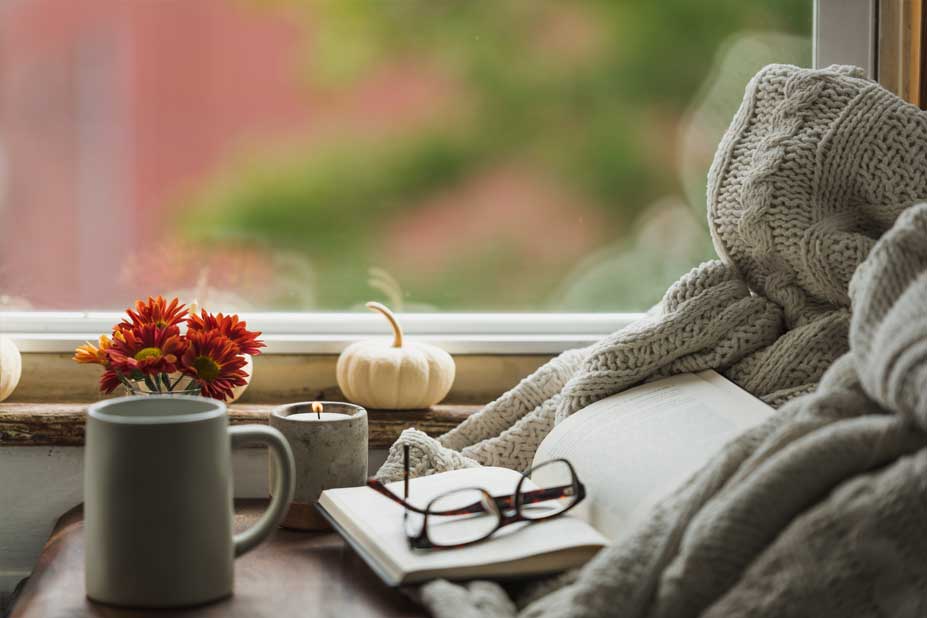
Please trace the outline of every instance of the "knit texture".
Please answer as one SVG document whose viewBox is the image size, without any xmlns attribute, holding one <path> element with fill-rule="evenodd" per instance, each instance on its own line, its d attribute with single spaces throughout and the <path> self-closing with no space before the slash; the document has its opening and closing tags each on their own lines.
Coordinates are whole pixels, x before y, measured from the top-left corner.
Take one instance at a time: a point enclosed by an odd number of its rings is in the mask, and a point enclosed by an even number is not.
<svg viewBox="0 0 927 618">
<path fill-rule="evenodd" d="M 850 277 L 881 235 L 907 206 L 926 195 L 924 115 L 848 66 L 812 71 L 774 64 L 760 72 L 748 85 L 743 103 L 718 148 L 708 179 L 709 224 L 719 259 L 694 268 L 667 291 L 659 311 L 589 347 L 562 354 L 437 441 L 411 429 L 402 435 L 377 475 L 384 480 L 397 480 L 402 474 L 402 444 L 409 443 L 414 474 L 421 475 L 477 464 L 526 469 L 537 447 L 556 422 L 591 403 L 646 380 L 711 368 L 776 407 L 813 389 L 831 362 L 847 351 Z"/>
<path fill-rule="evenodd" d="M 564 576 L 516 598 L 521 611 L 498 584 L 433 582 L 420 589 L 422 602 L 437 616 L 543 617 L 562 616 L 927 616 L 927 361 L 927 204 L 914 204 L 927 196 L 927 115 L 864 78 L 858 68 L 836 66 L 820 71 L 772 64 L 748 84 L 743 103 L 718 148 L 708 179 L 709 224 L 719 259 L 696 267 L 667 291 L 659 311 L 589 347 L 561 354 L 454 430 L 436 440 L 414 430 L 404 431 L 378 475 L 392 481 L 401 475 L 401 443 L 410 444 L 416 476 L 477 464 L 527 468 L 540 441 L 555 423 L 592 402 L 642 382 L 679 373 L 712 368 L 781 410 L 768 421 L 728 443 L 702 470 L 655 508 L 649 519 L 626 540 L 603 551 L 580 571 Z"/>
</svg>

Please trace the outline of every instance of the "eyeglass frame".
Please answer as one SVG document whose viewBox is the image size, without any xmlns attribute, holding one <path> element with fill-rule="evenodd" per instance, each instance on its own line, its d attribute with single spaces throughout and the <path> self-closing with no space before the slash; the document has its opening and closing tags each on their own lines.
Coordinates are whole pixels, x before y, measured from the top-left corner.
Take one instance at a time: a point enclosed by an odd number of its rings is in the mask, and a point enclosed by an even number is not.
<svg viewBox="0 0 927 618">
<path fill-rule="evenodd" d="M 521 521 L 534 522 L 555 518 L 566 513 L 584 500 L 586 496 L 586 487 L 579 479 L 573 466 L 567 459 L 559 458 L 548 460 L 531 468 L 521 476 L 513 495 L 493 496 L 484 489 L 477 487 L 467 487 L 454 489 L 436 496 L 430 500 L 424 509 L 407 502 L 409 476 L 407 450 L 404 470 L 404 483 L 406 498 L 400 497 L 391 491 L 381 482 L 374 478 L 368 479 L 367 486 L 406 508 L 405 518 L 410 510 L 424 516 L 421 529 L 416 536 L 409 535 L 408 529 L 405 530 L 410 547 L 414 549 L 453 549 L 467 546 L 486 540 L 502 528 Z M 441 511 L 431 511 L 430 507 L 436 501 L 448 495 L 463 491 L 477 491 L 494 503 L 498 513 L 498 520 L 496 526 L 484 536 L 464 543 L 456 544 L 444 544 L 432 542 L 428 535 L 428 515 L 442 516 L 463 515 L 485 511 L 481 501 L 456 509 Z M 568 467 L 574 481 L 572 485 L 533 490 L 524 494 L 521 493 L 521 488 L 531 471 L 555 462 L 564 462 Z M 522 506 L 573 495 L 571 490 L 575 491 L 576 500 L 561 511 L 537 518 L 524 517 L 521 512 Z M 530 498 L 527 503 L 525 497 Z"/>
</svg>

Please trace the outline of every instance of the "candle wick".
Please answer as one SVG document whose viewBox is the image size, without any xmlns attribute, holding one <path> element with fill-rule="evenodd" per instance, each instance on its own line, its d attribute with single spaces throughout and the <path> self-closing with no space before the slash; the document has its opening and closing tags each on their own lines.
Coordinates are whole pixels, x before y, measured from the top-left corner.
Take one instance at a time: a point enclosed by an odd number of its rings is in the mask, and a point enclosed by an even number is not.
<svg viewBox="0 0 927 618">
<path fill-rule="evenodd" d="M 323 406 L 321 402 L 316 401 L 312 403 L 311 408 L 313 412 L 317 413 L 317 419 L 321 421 L 321 413 L 323 410 Z"/>
</svg>

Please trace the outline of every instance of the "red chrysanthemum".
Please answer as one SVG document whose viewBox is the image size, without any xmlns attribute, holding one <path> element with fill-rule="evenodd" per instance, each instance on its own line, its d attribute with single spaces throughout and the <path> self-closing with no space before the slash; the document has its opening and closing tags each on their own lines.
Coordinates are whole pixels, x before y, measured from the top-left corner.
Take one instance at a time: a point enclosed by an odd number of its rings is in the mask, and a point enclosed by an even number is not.
<svg viewBox="0 0 927 618">
<path fill-rule="evenodd" d="M 198 383 L 204 396 L 225 400 L 232 396 L 234 387 L 246 385 L 247 374 L 242 370 L 247 361 L 240 354 L 237 346 L 226 336 L 215 330 L 205 332 L 191 329 L 186 336 L 188 347 L 182 358 L 180 370 Z"/>
<path fill-rule="evenodd" d="M 149 297 L 147 302 L 140 300 L 136 301 L 134 310 L 130 308 L 126 310 L 129 320 L 124 320 L 117 326 L 117 330 L 126 330 L 149 325 L 153 325 L 159 328 L 167 328 L 179 325 L 188 315 L 184 305 L 180 303 L 178 298 L 175 298 L 169 303 L 160 295 L 155 298 Z"/>
<path fill-rule="evenodd" d="M 100 379 L 100 388 L 101 392 L 108 394 L 112 392 L 123 383 L 113 369 L 107 369 L 102 375 Z"/>
<path fill-rule="evenodd" d="M 110 362 L 110 368 L 123 376 L 132 377 L 139 373 L 146 375 L 153 375 L 161 373 L 172 373 L 177 371 L 177 365 L 186 348 L 185 340 L 180 336 L 178 326 L 162 328 L 152 324 L 146 324 L 141 326 L 117 331 L 111 346 L 106 352 Z"/>
<path fill-rule="evenodd" d="M 209 314 L 204 310 L 199 315 L 193 314 L 187 319 L 188 331 L 198 331 L 202 332 L 217 331 L 232 341 L 237 348 L 239 354 L 259 355 L 261 347 L 266 347 L 265 343 L 258 339 L 262 332 L 248 330 L 246 322 L 239 319 L 237 315 Z"/>
</svg>

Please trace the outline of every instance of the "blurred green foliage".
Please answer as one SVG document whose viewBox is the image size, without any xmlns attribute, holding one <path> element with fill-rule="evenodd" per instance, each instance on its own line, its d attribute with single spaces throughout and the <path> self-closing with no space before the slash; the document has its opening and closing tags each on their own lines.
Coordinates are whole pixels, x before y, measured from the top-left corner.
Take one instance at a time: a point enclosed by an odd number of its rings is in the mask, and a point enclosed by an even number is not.
<svg viewBox="0 0 927 618">
<path fill-rule="evenodd" d="M 681 193 L 674 160 L 676 127 L 709 73 L 720 45 L 734 33 L 750 30 L 811 34 L 811 0 L 586 0 L 567 3 L 550 0 L 317 0 L 259 4 L 257 10 L 285 9 L 300 15 L 307 28 L 305 78 L 314 88 L 349 89 L 384 63 L 418 63 L 440 73 L 463 91 L 462 109 L 398 138 L 364 139 L 356 136 L 281 153 L 256 155 L 235 163 L 193 199 L 197 214 L 186 227 L 195 240 L 214 242 L 256 241 L 305 253 L 314 268 L 317 308 L 342 309 L 377 295 L 365 283 L 369 266 L 393 267 L 383 253 L 380 235 L 395 216 L 416 212 L 427 198 L 453 190 L 474 176 L 512 160 L 536 170 L 599 211 L 613 246 L 623 255 L 611 285 L 628 289 L 622 296 L 591 294 L 585 302 L 567 298 L 562 279 L 571 276 L 576 265 L 568 261 L 537 272 L 530 260 L 503 246 L 481 247 L 471 255 L 460 255 L 443 274 L 425 277 L 393 271 L 411 301 L 443 309 L 470 310 L 542 309 L 605 310 L 642 309 L 659 299 L 659 291 L 696 261 L 712 256 L 705 229 L 692 224 L 693 247 L 663 264 L 658 246 L 634 250 L 637 221 L 655 200 Z M 608 287 L 609 273 L 598 268 L 595 280 Z M 626 284 L 636 276 L 647 280 L 638 285 Z"/>
</svg>

